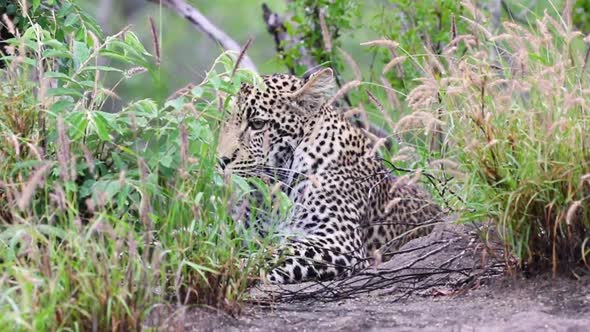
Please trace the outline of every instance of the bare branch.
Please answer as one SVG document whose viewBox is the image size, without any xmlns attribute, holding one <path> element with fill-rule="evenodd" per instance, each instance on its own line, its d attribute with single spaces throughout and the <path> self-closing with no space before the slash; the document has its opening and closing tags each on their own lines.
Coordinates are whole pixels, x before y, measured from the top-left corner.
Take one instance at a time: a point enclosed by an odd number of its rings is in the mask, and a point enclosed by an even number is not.
<svg viewBox="0 0 590 332">
<path fill-rule="evenodd" d="M 225 50 L 240 52 L 242 48 L 237 42 L 207 19 L 204 15 L 195 8 L 183 0 L 148 0 L 148 1 L 164 5 L 186 19 L 197 29 L 203 32 L 213 40 L 220 44 Z M 246 55 L 243 56 L 242 63 L 243 67 L 258 73 L 258 71 L 253 61 Z"/>
<path fill-rule="evenodd" d="M 391 253 L 395 257 L 376 268 L 370 267 L 357 272 L 353 277 L 345 279 L 294 285 L 282 285 L 278 286 L 264 285 L 253 291 L 253 298 L 258 301 L 309 301 L 319 300 L 325 302 L 353 298 L 361 294 L 371 293 L 373 295 L 392 295 L 398 301 L 414 294 L 429 295 L 436 295 L 440 293 L 457 294 L 478 284 L 503 274 L 506 266 L 502 259 L 501 243 L 496 239 L 488 243 L 483 242 L 478 236 L 477 227 L 469 225 L 454 225 L 446 222 L 437 225 L 430 235 L 412 240 L 398 250 Z"/>
</svg>

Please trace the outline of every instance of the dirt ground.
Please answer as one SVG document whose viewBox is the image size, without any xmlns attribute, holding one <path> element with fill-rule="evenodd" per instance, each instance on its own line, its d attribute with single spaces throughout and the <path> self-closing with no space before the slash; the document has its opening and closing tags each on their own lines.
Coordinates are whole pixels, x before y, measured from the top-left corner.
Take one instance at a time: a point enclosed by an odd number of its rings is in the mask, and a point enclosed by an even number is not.
<svg viewBox="0 0 590 332">
<path fill-rule="evenodd" d="M 509 277 L 498 271 L 498 260 L 490 259 L 494 251 L 475 240 L 473 228 L 461 226 L 444 226 L 427 237 L 410 242 L 392 260 L 365 274 L 348 280 L 322 284 L 304 284 L 278 287 L 268 285 L 259 287 L 252 292 L 253 302 L 247 305 L 240 317 L 234 318 L 210 309 L 179 307 L 170 315 L 160 316 L 160 330 L 187 331 L 437 331 L 590 331 L 590 275 L 577 280 L 560 277 L 538 276 L 533 278 Z M 372 287 L 372 292 L 360 292 L 368 287 Z"/>
<path fill-rule="evenodd" d="M 532 280 L 502 278 L 461 295 L 428 297 L 415 296 L 402 300 L 385 295 L 375 296 L 361 296 L 357 298 L 327 303 L 317 302 L 277 303 L 272 306 L 250 305 L 238 319 L 208 309 L 183 307 L 177 310 L 171 319 L 162 325 L 162 330 L 207 331 L 420 331 L 558 331 L 577 332 L 590 331 L 590 277 L 577 281 L 561 278 L 539 277 Z"/>
</svg>

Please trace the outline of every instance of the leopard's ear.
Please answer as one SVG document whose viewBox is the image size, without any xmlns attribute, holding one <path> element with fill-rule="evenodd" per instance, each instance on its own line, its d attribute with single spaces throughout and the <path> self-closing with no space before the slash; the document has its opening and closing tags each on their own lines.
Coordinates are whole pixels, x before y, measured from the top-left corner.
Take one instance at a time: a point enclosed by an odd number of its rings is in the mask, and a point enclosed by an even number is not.
<svg viewBox="0 0 590 332">
<path fill-rule="evenodd" d="M 335 81 L 333 72 L 331 68 L 325 68 L 314 73 L 304 80 L 303 86 L 299 89 L 293 92 L 290 97 L 298 101 L 311 105 L 320 105 L 326 102 L 333 94 L 335 90 Z"/>
</svg>

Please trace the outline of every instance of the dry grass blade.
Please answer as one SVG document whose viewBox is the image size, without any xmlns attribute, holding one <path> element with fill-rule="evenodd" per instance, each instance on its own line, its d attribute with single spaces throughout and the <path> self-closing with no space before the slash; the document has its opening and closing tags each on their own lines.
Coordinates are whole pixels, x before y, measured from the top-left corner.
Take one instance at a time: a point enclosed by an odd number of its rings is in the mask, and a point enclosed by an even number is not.
<svg viewBox="0 0 590 332">
<path fill-rule="evenodd" d="M 391 85 L 391 84 L 388 79 L 382 76 L 380 79 L 385 89 L 388 99 L 389 104 L 396 110 L 400 110 L 402 109 L 402 105 L 398 97 L 397 96 L 396 92 Z"/>
<path fill-rule="evenodd" d="M 70 142 L 67 135 L 66 131 L 66 127 L 63 118 L 59 117 L 57 121 L 57 127 L 58 137 L 57 150 L 58 148 L 57 157 L 58 161 L 60 170 L 60 175 L 64 183 L 70 180 L 69 167 L 71 165 Z"/>
<path fill-rule="evenodd" d="M 578 200 L 574 202 L 573 202 L 567 211 L 565 220 L 567 225 L 572 225 L 577 222 L 576 218 L 578 210 L 579 210 L 582 204 L 582 200 Z"/>
<path fill-rule="evenodd" d="M 195 7 L 184 0 L 147 0 L 156 4 L 166 6 L 177 14 L 191 23 L 193 27 L 205 33 L 208 37 L 217 42 L 226 50 L 237 52 L 240 48 L 239 44 L 224 31 L 222 30 L 213 23 Z M 244 56 L 243 63 L 244 67 L 252 71 L 257 72 L 256 64 L 247 56 Z"/>
<path fill-rule="evenodd" d="M 187 167 L 187 163 L 189 159 L 189 154 L 188 150 L 189 148 L 188 135 L 186 127 L 183 123 L 180 126 L 180 135 L 181 159 L 181 163 L 183 167 Z"/>
<path fill-rule="evenodd" d="M 395 130 L 395 124 L 384 108 L 384 107 L 381 103 L 371 92 L 367 90 L 366 92 L 368 97 L 371 102 L 380 112 L 387 123 L 391 130 Z M 400 140 L 399 136 L 397 140 Z"/>
<path fill-rule="evenodd" d="M 342 55 L 345 61 L 351 69 L 354 75 L 355 80 L 360 81 L 362 81 L 362 73 L 356 61 L 346 52 L 341 48 L 338 48 L 338 49 Z"/>
<path fill-rule="evenodd" d="M 159 37 L 155 23 L 151 15 L 148 18 L 151 31 L 151 34 L 155 52 L 156 56 L 156 64 L 159 66 L 161 63 L 161 54 Z"/>
<path fill-rule="evenodd" d="M 393 67 L 398 66 L 407 59 L 407 56 L 398 56 L 389 61 L 384 67 L 382 71 L 382 75 L 384 75 L 392 69 Z"/>
<path fill-rule="evenodd" d="M 358 107 L 360 116 L 359 119 L 360 123 L 361 121 L 362 127 L 363 129 L 368 132 L 370 131 L 370 125 L 367 112 L 366 111 L 364 107 L 365 106 L 361 104 L 360 103 Z M 376 137 L 377 136 L 371 133 L 372 135 Z"/>
<path fill-rule="evenodd" d="M 8 16 L 6 13 L 3 13 L 2 15 L 2 19 L 5 24 L 6 27 L 11 35 L 16 36 L 16 28 L 13 22 Z"/>
<path fill-rule="evenodd" d="M 40 187 L 43 183 L 45 174 L 49 169 L 52 163 L 44 163 L 36 170 L 25 184 L 23 189 L 19 197 L 17 204 L 21 210 L 25 210 L 28 206 L 35 192 L 36 188 Z"/>
<path fill-rule="evenodd" d="M 570 0 L 566 0 L 565 2 L 563 11 L 561 16 L 564 22 L 566 27 L 572 27 L 572 25 L 573 19 L 572 19 L 574 8 L 574 2 L 576 1 Z"/>
<path fill-rule="evenodd" d="M 326 23 L 325 16 L 325 8 L 324 8 L 320 10 L 319 15 L 320 26 L 324 45 L 325 50 L 329 53 L 332 51 L 332 43 L 331 36 Z"/>
<path fill-rule="evenodd" d="M 353 80 L 353 81 L 348 82 L 339 89 L 333 97 L 329 99 L 327 103 L 328 105 L 332 105 L 338 100 L 343 97 L 346 93 L 355 88 L 361 85 L 362 82 L 357 80 Z"/>
<path fill-rule="evenodd" d="M 456 19 L 454 14 L 452 14 L 451 17 L 451 39 L 451 43 L 456 39 L 457 35 Z"/>
<path fill-rule="evenodd" d="M 398 47 L 399 47 L 399 43 L 396 42 L 391 40 L 383 39 L 377 39 L 379 40 L 374 40 L 366 42 L 361 43 L 360 45 L 365 46 L 381 46 L 394 49 Z"/>
<path fill-rule="evenodd" d="M 244 45 L 241 49 L 233 68 L 230 76 L 233 77 L 238 69 L 246 54 L 246 53 L 250 46 L 253 40 L 252 38 L 248 38 L 248 39 Z"/>
</svg>

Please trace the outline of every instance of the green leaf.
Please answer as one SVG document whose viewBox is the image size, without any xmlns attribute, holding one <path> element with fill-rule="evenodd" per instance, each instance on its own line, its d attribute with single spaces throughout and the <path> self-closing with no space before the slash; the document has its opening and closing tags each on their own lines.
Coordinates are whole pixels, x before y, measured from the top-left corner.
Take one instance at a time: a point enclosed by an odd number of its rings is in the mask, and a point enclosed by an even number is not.
<svg viewBox="0 0 590 332">
<path fill-rule="evenodd" d="M 67 96 L 78 97 L 80 98 L 84 96 L 78 91 L 70 88 L 49 88 L 47 92 L 47 96 Z"/>
<path fill-rule="evenodd" d="M 74 66 L 75 70 L 78 70 L 83 63 L 89 58 L 90 54 L 90 50 L 85 43 L 77 41 L 73 41 L 73 52 Z"/>
<path fill-rule="evenodd" d="M 165 107 L 171 107 L 176 110 L 178 110 L 182 108 L 185 103 L 185 102 L 184 98 L 180 97 L 180 98 L 173 99 L 168 101 L 165 103 Z"/>
<path fill-rule="evenodd" d="M 20 58 L 22 57 L 10 56 L 2 56 L 4 57 L 0 57 L 0 60 L 10 63 L 13 61 L 17 61 L 17 60 L 30 66 L 35 66 L 37 65 L 37 61 L 34 59 L 28 57 Z"/>
<path fill-rule="evenodd" d="M 73 108 L 73 103 L 71 100 L 63 99 L 56 102 L 50 107 L 50 111 L 54 113 L 60 113 L 68 111 Z"/>
<path fill-rule="evenodd" d="M 33 0 L 32 3 L 32 12 L 35 12 L 38 8 L 40 4 L 40 0 Z"/>
<path fill-rule="evenodd" d="M 80 188 L 79 193 L 80 197 L 83 198 L 90 196 L 92 193 L 92 189 L 94 185 L 96 182 L 96 180 L 92 179 L 86 179 Z"/>
<path fill-rule="evenodd" d="M 48 71 L 49 72 L 45 72 L 44 76 L 47 78 L 72 80 L 71 79 L 70 76 L 60 72 L 56 72 Z"/>
<path fill-rule="evenodd" d="M 120 190 L 120 182 L 117 180 L 102 180 L 94 183 L 92 190 L 92 193 L 95 199 L 99 197 L 103 193 L 105 192 L 107 200 L 111 200 Z"/>
<path fill-rule="evenodd" d="M 217 75 L 213 75 L 209 80 L 209 82 L 212 86 L 214 90 L 219 90 L 219 88 L 221 84 L 221 80 L 219 76 Z"/>
<path fill-rule="evenodd" d="M 151 56 L 151 54 L 147 52 L 147 51 L 136 35 L 132 32 L 126 32 L 125 35 L 125 42 L 132 47 L 137 53 L 142 54 L 147 56 Z"/>
<path fill-rule="evenodd" d="M 66 235 L 62 228 L 50 225 L 44 224 L 40 224 L 36 226 L 38 227 L 36 228 L 40 231 L 39 232 L 47 236 L 52 236 L 60 238 L 62 238 Z"/>
<path fill-rule="evenodd" d="M 67 50 L 67 47 L 61 42 L 55 39 L 51 39 L 44 41 L 43 44 L 52 48 L 57 49 L 63 50 Z"/>
<path fill-rule="evenodd" d="M 139 113 L 140 113 L 144 116 L 151 119 L 157 117 L 158 115 L 158 107 L 155 102 L 149 99 L 146 99 L 138 101 L 137 102 L 131 105 L 130 104 L 130 109 L 134 109 Z"/>
<path fill-rule="evenodd" d="M 217 273 L 217 271 L 203 265 L 201 265 L 185 260 L 180 264 L 183 266 L 185 265 L 189 267 L 193 270 L 200 274 L 204 280 L 208 280 L 209 279 L 205 276 L 204 272 L 213 273 Z"/>
<path fill-rule="evenodd" d="M 52 49 L 47 50 L 43 51 L 43 57 L 46 58 L 71 58 L 72 56 L 69 52 L 65 51 L 56 50 Z"/>
<path fill-rule="evenodd" d="M 82 69 L 82 71 L 97 71 L 95 70 L 106 72 L 116 72 L 123 73 L 124 71 L 120 69 L 112 67 L 106 66 L 89 66 L 87 67 Z"/>
<path fill-rule="evenodd" d="M 87 126 L 89 121 L 84 112 L 72 112 L 66 117 L 66 121 L 70 124 L 70 132 L 71 130 L 70 137 L 74 140 L 78 140 L 83 136 L 86 131 Z"/>
<path fill-rule="evenodd" d="M 108 123 L 104 116 L 99 112 L 97 111 L 92 113 L 93 117 L 93 121 L 95 125 L 96 132 L 100 139 L 104 141 L 112 139 L 111 138 L 109 132 L 109 128 Z"/>
<path fill-rule="evenodd" d="M 112 59 L 120 61 L 125 63 L 129 63 L 133 64 L 133 60 L 128 57 L 111 50 L 102 50 L 98 53 L 102 56 Z"/>
<path fill-rule="evenodd" d="M 252 188 L 248 182 L 242 177 L 235 175 L 231 177 L 233 182 L 237 186 L 242 193 L 248 193 L 252 191 Z"/>
<path fill-rule="evenodd" d="M 78 21 L 78 17 L 76 14 L 72 13 L 68 15 L 64 23 L 63 22 L 64 27 L 68 27 L 72 26 Z"/>
<path fill-rule="evenodd" d="M 160 164 L 165 167 L 170 168 L 173 162 L 173 159 L 171 155 L 164 155 L 164 156 L 160 158 Z"/>
<path fill-rule="evenodd" d="M 192 96 L 196 98 L 200 98 L 203 94 L 204 91 L 202 87 L 200 86 L 196 86 L 191 90 Z"/>
</svg>

